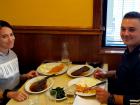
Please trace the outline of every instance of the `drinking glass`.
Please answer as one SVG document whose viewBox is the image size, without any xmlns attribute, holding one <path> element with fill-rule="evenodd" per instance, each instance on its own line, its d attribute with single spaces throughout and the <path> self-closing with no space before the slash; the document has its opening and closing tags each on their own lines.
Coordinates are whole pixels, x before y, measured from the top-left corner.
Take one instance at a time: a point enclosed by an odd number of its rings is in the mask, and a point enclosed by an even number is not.
<svg viewBox="0 0 140 105">
<path fill-rule="evenodd" d="M 75 85 L 70 85 L 72 86 L 67 86 L 64 90 L 67 98 L 66 103 L 66 105 L 72 105 L 74 101 L 75 97 L 76 87 Z"/>
<path fill-rule="evenodd" d="M 37 95 L 31 95 L 33 96 L 29 96 L 28 101 L 28 105 L 39 105 L 39 96 Z"/>
<path fill-rule="evenodd" d="M 53 91 L 53 97 L 50 92 L 51 92 L 52 88 L 50 88 L 46 93 L 46 99 L 47 103 L 46 101 L 47 105 L 55 105 L 56 104 L 56 100 L 57 92 L 55 91 Z"/>
</svg>

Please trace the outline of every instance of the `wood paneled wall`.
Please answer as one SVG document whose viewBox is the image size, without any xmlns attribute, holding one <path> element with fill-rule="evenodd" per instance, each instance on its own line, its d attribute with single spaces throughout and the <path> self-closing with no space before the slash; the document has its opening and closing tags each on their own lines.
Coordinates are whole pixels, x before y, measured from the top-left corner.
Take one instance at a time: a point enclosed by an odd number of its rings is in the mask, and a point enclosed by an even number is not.
<svg viewBox="0 0 140 105">
<path fill-rule="evenodd" d="M 64 42 L 68 43 L 69 57 L 71 61 L 88 61 L 93 62 L 98 61 L 102 62 L 109 63 L 111 69 L 115 68 L 119 62 L 120 58 L 120 55 L 110 55 L 102 53 L 100 53 L 101 49 L 102 49 L 101 45 L 102 41 L 101 42 L 102 36 L 102 31 L 98 30 L 76 29 L 63 28 L 37 27 L 14 27 L 15 37 L 16 35 L 15 45 L 13 50 L 17 53 L 19 60 L 20 66 L 23 73 L 27 71 L 25 70 L 31 69 L 35 69 L 44 61 L 56 61 L 61 60 L 62 46 Z"/>
<path fill-rule="evenodd" d="M 16 37 L 14 50 L 17 54 L 19 58 L 19 60 L 21 67 L 25 69 L 32 66 L 34 68 L 36 68 L 41 62 L 45 60 L 52 61 L 61 60 L 62 46 L 62 45 L 65 41 L 68 45 L 69 55 L 71 61 L 96 61 L 100 59 L 100 56 L 98 56 L 101 46 L 101 36 L 102 32 L 98 30 L 74 29 L 56 28 L 52 27 L 54 28 L 34 27 L 15 27 L 14 31 Z"/>
</svg>

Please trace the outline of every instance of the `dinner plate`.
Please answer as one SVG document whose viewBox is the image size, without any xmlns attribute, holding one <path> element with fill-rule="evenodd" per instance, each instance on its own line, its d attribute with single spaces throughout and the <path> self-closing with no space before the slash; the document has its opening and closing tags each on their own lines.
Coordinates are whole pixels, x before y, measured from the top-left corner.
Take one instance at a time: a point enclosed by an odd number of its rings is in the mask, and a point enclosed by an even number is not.
<svg viewBox="0 0 140 105">
<path fill-rule="evenodd" d="M 53 62 L 49 63 L 42 64 L 37 68 L 37 72 L 44 75 L 49 75 L 56 74 L 57 75 L 65 73 L 67 71 L 68 67 L 66 64 L 59 62 Z"/>
<path fill-rule="evenodd" d="M 80 77 L 87 76 L 91 75 L 94 71 L 94 68 L 92 66 L 88 65 L 84 64 L 86 65 L 75 65 L 68 69 L 67 74 L 71 77 Z M 86 73 L 85 71 L 85 74 L 77 76 L 72 75 L 72 71 L 73 72 L 83 67 L 84 66 L 86 66 L 90 68 Z"/>
<path fill-rule="evenodd" d="M 65 97 L 58 99 L 55 100 L 59 101 L 64 100 L 68 97 L 65 96 Z"/>
<path fill-rule="evenodd" d="M 96 85 L 96 84 L 101 82 L 102 81 L 91 77 L 79 77 L 81 78 L 77 78 L 72 80 L 68 82 L 68 86 L 71 87 L 69 86 L 75 85 L 77 89 L 77 85 L 78 86 L 86 87 L 84 86 L 89 87 Z M 96 92 L 90 92 L 92 93 L 87 92 L 89 93 L 83 92 L 78 92 L 76 88 L 76 94 L 82 96 L 92 96 L 96 94 Z"/>
<path fill-rule="evenodd" d="M 38 76 L 36 77 L 31 79 L 25 83 L 25 90 L 30 93 L 35 93 L 35 94 L 44 92 L 48 90 L 50 88 L 51 88 L 54 83 L 54 82 L 53 78 L 46 79 L 48 80 L 46 81 L 47 87 L 43 90 L 38 92 L 34 92 L 30 90 L 30 87 L 33 83 L 38 81 L 46 77 L 47 76 Z"/>
</svg>

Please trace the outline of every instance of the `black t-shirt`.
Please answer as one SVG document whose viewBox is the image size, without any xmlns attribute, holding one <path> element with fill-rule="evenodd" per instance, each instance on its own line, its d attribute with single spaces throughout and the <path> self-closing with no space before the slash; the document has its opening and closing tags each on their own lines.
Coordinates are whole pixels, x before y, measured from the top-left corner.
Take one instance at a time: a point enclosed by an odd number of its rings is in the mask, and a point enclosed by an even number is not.
<svg viewBox="0 0 140 105">
<path fill-rule="evenodd" d="M 127 48 L 123 56 L 122 61 L 116 73 L 117 78 L 116 79 L 117 84 L 118 92 L 117 94 L 124 95 L 124 105 L 130 105 L 130 103 L 137 103 L 139 102 L 140 104 L 140 46 L 136 47 L 130 54 Z"/>
</svg>

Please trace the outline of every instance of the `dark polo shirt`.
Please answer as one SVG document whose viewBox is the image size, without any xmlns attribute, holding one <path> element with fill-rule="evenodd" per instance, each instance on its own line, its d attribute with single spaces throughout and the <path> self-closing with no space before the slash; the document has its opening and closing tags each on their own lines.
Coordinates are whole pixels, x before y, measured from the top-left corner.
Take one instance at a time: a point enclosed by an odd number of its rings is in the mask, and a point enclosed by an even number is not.
<svg viewBox="0 0 140 105">
<path fill-rule="evenodd" d="M 124 105 L 129 105 L 133 103 L 137 103 L 137 105 L 138 105 L 139 102 L 140 104 L 140 46 L 136 47 L 133 51 L 133 52 L 130 53 L 127 48 L 122 58 L 122 61 L 116 73 L 117 77 L 116 81 L 117 81 L 118 94 L 123 95 L 124 95 Z"/>
</svg>

